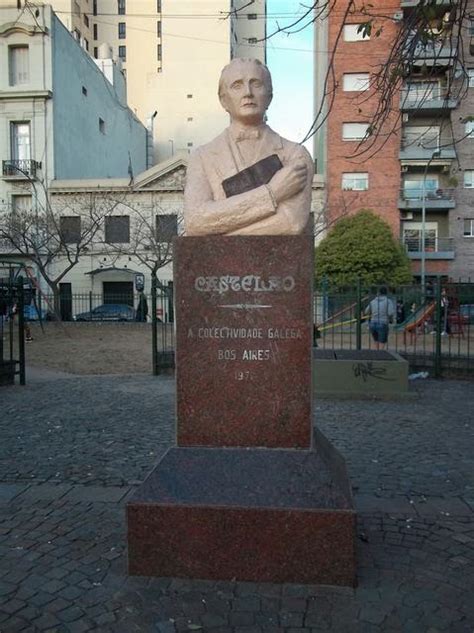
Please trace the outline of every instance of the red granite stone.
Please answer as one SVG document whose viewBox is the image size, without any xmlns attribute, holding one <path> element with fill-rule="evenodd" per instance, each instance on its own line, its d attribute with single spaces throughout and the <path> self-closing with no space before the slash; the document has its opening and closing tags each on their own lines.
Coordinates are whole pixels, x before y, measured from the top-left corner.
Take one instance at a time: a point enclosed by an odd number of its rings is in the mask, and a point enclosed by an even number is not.
<svg viewBox="0 0 474 633">
<path fill-rule="evenodd" d="M 296 450 L 197 448 L 174 448 L 169 451 L 130 500 L 127 506 L 129 570 L 132 575 L 184 577 L 257 581 L 315 583 L 353 586 L 355 582 L 355 518 L 349 488 L 340 478 L 345 474 L 327 462 L 322 452 Z"/>
<path fill-rule="evenodd" d="M 212 236 L 208 237 L 180 237 L 175 243 L 176 316 L 177 328 L 176 362 L 177 382 L 177 437 L 179 446 L 250 446 L 308 448 L 311 442 L 311 352 L 312 338 L 311 297 L 313 273 L 313 246 L 310 236 L 271 236 L 233 237 Z"/>
</svg>

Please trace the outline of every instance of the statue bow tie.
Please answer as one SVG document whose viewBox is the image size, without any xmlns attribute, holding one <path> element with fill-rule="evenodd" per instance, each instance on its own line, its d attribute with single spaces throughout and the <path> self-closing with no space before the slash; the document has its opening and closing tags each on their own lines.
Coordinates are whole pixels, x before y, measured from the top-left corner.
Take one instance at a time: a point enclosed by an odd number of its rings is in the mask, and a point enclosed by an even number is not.
<svg viewBox="0 0 474 633">
<path fill-rule="evenodd" d="M 243 130 L 239 131 L 236 138 L 236 142 L 239 142 L 245 140 L 250 140 L 259 139 L 260 137 L 260 130 L 256 129 L 251 129 L 247 130 Z"/>
</svg>

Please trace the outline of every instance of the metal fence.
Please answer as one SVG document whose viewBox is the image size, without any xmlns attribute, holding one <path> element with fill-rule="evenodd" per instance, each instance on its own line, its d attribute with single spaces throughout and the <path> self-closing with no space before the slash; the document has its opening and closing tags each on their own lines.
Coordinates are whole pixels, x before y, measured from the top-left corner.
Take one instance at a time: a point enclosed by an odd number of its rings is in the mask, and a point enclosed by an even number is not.
<svg viewBox="0 0 474 633">
<path fill-rule="evenodd" d="M 389 327 L 388 349 L 399 353 L 409 361 L 412 370 L 427 369 L 436 377 L 444 375 L 467 375 L 474 371 L 474 283 L 438 283 L 426 285 L 425 290 L 419 285 L 403 286 L 387 289 L 395 310 L 393 322 Z M 321 289 L 315 293 L 314 300 L 315 345 L 324 349 L 375 349 L 376 345 L 369 329 L 370 318 L 365 312 L 369 303 L 377 294 L 377 287 L 365 288 L 359 286 L 342 290 Z"/>
<path fill-rule="evenodd" d="M 24 280 L 22 276 L 17 274 L 18 268 L 0 264 L 0 386 L 14 384 L 15 376 L 18 375 L 21 386 L 25 384 L 25 334 L 24 312 L 23 308 L 25 295 Z"/>
<path fill-rule="evenodd" d="M 52 294 L 39 293 L 36 299 L 24 307 L 23 313 L 26 321 L 37 322 L 53 320 L 71 321 L 78 323 L 134 322 L 152 325 L 152 362 L 154 375 L 174 370 L 174 351 L 175 347 L 174 326 L 174 308 L 173 285 L 169 282 L 164 284 L 158 280 L 152 279 L 151 293 L 137 292 L 96 294 L 91 292 L 80 294 L 61 295 L 56 303 Z"/>
</svg>

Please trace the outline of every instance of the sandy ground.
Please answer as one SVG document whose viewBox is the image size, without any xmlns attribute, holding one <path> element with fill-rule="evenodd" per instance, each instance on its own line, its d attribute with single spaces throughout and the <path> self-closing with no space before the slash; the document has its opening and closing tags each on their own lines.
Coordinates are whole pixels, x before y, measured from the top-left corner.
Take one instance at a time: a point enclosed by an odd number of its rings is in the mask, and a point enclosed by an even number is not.
<svg viewBox="0 0 474 633">
<path fill-rule="evenodd" d="M 82 375 L 93 374 L 121 374 L 152 373 L 152 336 L 150 324 L 132 323 L 57 323 L 47 322 L 43 324 L 43 329 L 36 323 L 31 324 L 33 342 L 26 344 L 26 365 L 34 367 L 45 367 L 49 369 Z M 158 348 L 163 345 L 161 325 L 159 325 L 158 338 Z M 170 329 L 167 335 L 171 335 Z"/>
</svg>

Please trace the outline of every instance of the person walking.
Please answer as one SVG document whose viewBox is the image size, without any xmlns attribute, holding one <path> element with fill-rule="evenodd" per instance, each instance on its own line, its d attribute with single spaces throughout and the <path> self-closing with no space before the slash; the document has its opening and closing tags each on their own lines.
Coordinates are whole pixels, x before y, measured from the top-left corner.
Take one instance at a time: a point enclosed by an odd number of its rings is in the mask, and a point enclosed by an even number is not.
<svg viewBox="0 0 474 633">
<path fill-rule="evenodd" d="M 387 287 L 381 286 L 377 295 L 369 304 L 363 313 L 369 316 L 369 328 L 377 350 L 386 348 L 388 339 L 389 325 L 392 322 L 395 315 L 395 308 L 393 302 L 387 296 Z"/>
</svg>

